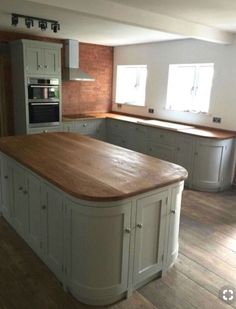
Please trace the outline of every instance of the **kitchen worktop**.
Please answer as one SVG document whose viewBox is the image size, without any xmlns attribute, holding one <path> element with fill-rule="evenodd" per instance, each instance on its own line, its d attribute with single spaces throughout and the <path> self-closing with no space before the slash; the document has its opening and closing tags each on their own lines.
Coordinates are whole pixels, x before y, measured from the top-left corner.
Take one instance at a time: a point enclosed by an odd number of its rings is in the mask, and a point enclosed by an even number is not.
<svg viewBox="0 0 236 309">
<path fill-rule="evenodd" d="M 106 201 L 119 200 L 178 182 L 187 178 L 187 173 L 185 169 L 177 165 L 126 149 L 73 133 L 64 133 L 53 133 L 6 137 L 0 139 L 0 150 L 20 163 L 27 167 L 69 194 L 75 197 L 87 200 Z"/>
<path fill-rule="evenodd" d="M 81 119 L 92 119 L 107 118 L 120 120 L 139 124 L 147 126 L 159 127 L 160 128 L 172 131 L 180 132 L 181 133 L 196 136 L 217 139 L 226 139 L 236 137 L 236 132 L 218 129 L 213 128 L 190 125 L 171 122 L 155 119 L 147 119 L 149 118 L 139 116 L 139 117 L 134 116 L 115 113 L 90 113 L 86 114 L 63 115 L 63 121 L 71 121 Z"/>
</svg>

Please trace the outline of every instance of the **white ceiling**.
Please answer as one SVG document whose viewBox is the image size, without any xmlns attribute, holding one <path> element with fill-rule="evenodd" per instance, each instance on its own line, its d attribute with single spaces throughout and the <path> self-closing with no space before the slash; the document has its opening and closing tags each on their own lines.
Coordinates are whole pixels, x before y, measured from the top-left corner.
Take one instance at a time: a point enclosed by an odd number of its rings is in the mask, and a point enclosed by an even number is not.
<svg viewBox="0 0 236 309">
<path fill-rule="evenodd" d="M 43 36 L 62 38 L 71 38 L 84 42 L 108 45 L 112 46 L 139 43 L 178 39 L 191 37 L 221 43 L 230 43 L 233 39 L 232 33 L 236 32 L 236 1 L 234 0 L 160 0 L 46 0 L 0 0 L 0 30 L 13 31 Z M 56 35 L 50 30 L 43 32 L 36 27 L 27 30 L 22 19 L 16 28 L 11 26 L 11 13 L 15 13 L 40 17 L 50 19 L 55 19 L 59 21 L 61 25 L 61 30 Z"/>
</svg>

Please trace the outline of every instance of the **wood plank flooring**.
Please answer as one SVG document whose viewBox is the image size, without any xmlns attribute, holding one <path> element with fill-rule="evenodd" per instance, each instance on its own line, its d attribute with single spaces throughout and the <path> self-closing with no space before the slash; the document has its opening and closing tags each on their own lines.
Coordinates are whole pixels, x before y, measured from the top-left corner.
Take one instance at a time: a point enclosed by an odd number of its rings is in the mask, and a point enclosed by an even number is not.
<svg viewBox="0 0 236 309">
<path fill-rule="evenodd" d="M 227 305 L 218 298 L 219 289 L 227 284 L 236 287 L 236 190 L 231 190 L 220 193 L 204 193 L 185 189 L 183 196 L 180 231 L 180 253 L 176 264 L 160 279 L 151 282 L 136 292 L 128 299 L 108 307 L 112 309 L 186 309 L 197 308 L 201 309 L 236 308 L 236 301 L 231 305 Z M 71 295 L 64 293 L 60 284 L 54 277 L 47 268 L 24 242 L 4 220 L 0 217 L 0 309 L 85 309 L 94 307 L 84 305 L 75 300 Z"/>
</svg>

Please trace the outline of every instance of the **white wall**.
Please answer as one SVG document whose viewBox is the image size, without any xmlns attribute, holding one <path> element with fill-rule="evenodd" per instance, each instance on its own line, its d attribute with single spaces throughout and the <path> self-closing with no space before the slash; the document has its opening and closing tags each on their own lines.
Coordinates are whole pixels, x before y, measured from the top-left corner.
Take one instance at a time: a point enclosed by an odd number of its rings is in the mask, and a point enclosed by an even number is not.
<svg viewBox="0 0 236 309">
<path fill-rule="evenodd" d="M 115 47 L 114 52 L 114 76 L 113 111 L 117 111 L 125 113 L 148 116 L 161 119 L 187 123 L 206 126 L 232 130 L 236 131 L 236 39 L 232 45 L 223 45 L 190 39 L 188 40 L 183 40 L 146 44 Z M 167 90 L 168 72 L 168 65 L 182 63 L 205 63 L 203 62 L 215 63 L 215 71 L 212 89 L 209 114 L 208 115 L 171 111 L 165 110 L 165 106 Z M 147 64 L 148 68 L 148 73 L 146 95 L 146 107 L 139 107 L 123 105 L 120 110 L 115 102 L 116 64 Z M 213 116 L 222 117 L 221 124 L 216 124 L 211 121 Z M 155 109 L 155 115 L 147 114 L 149 106 Z"/>
</svg>

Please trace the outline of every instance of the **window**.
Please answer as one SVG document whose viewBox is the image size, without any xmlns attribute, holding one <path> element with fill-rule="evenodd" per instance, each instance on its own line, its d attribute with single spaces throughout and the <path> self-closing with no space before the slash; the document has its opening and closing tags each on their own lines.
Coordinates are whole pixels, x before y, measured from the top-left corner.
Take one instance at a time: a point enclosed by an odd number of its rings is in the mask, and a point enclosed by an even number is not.
<svg viewBox="0 0 236 309">
<path fill-rule="evenodd" d="M 116 103 L 123 104 L 128 104 L 141 106 L 145 105 L 146 81 L 147 75 L 147 65 L 118 65 L 117 68 L 116 92 Z"/>
<path fill-rule="evenodd" d="M 210 97 L 213 77 L 214 71 L 214 63 L 206 63 L 204 64 L 185 64 L 169 65 L 169 72 L 167 94 L 167 99 L 166 108 L 168 109 L 180 111 L 203 112 L 207 113 L 209 110 Z"/>
</svg>

